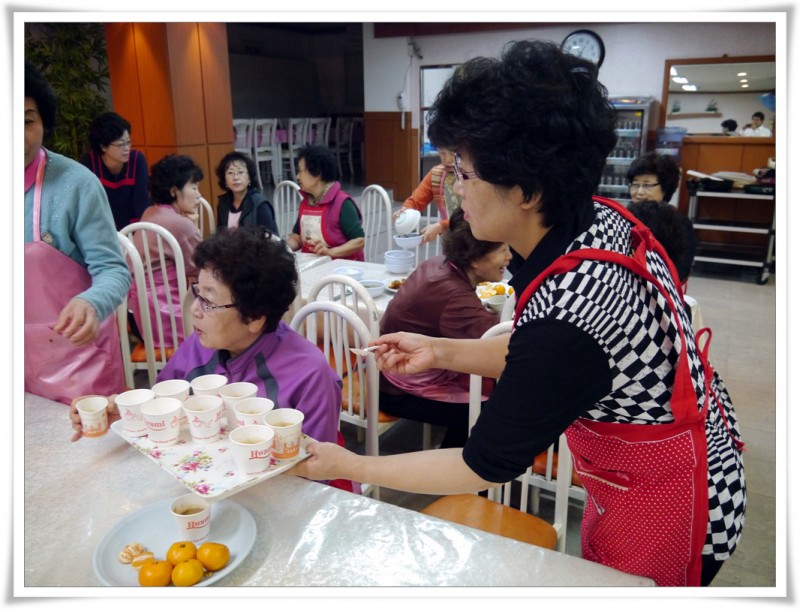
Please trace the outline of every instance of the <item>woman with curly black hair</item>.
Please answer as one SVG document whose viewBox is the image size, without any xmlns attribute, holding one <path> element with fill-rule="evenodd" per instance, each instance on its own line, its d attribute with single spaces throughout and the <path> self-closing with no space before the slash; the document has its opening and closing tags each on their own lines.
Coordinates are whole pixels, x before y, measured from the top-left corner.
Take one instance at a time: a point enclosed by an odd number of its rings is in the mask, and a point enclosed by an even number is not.
<svg viewBox="0 0 800 609">
<path fill-rule="evenodd" d="M 514 327 L 510 335 L 474 340 L 432 337 L 404 332 L 384 335 L 375 341 L 377 362 L 383 373 L 415 374 L 435 367 L 499 379 L 463 448 L 374 457 L 359 456 L 330 444 L 310 444 L 310 458 L 295 468 L 297 474 L 312 478 L 341 476 L 400 490 L 434 494 L 471 493 L 513 480 L 533 464 L 534 457 L 565 434 L 587 497 L 581 532 L 583 557 L 667 585 L 707 585 L 734 550 L 742 533 L 746 496 L 739 427 L 725 386 L 696 346 L 677 277 L 665 260 L 667 254 L 642 224 L 617 202 L 592 197 L 616 138 L 614 110 L 591 62 L 562 52 L 555 43 L 521 41 L 508 44 L 500 58 L 475 58 L 462 64 L 444 86 L 432 108 L 428 133 L 433 144 L 456 151 L 454 167 L 465 218 L 477 240 L 508 242 L 520 261 L 511 281 L 517 296 Z"/>
<path fill-rule="evenodd" d="M 240 152 L 233 151 L 225 155 L 216 169 L 219 187 L 225 192 L 218 198 L 217 217 L 217 224 L 219 228 L 257 225 L 274 234 L 278 233 L 273 206 L 261 192 L 254 182 L 258 170 L 254 161 L 248 156 Z"/>
</svg>

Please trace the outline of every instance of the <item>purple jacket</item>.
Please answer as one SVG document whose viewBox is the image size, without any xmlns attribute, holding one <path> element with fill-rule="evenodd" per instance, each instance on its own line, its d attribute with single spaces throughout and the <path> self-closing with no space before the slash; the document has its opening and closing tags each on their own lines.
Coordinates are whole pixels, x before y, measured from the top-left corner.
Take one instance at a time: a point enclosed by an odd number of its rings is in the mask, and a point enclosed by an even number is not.
<svg viewBox="0 0 800 609">
<path fill-rule="evenodd" d="M 303 432 L 318 441 L 336 443 L 341 402 L 341 381 L 318 348 L 312 343 L 281 321 L 274 332 L 264 334 L 244 352 L 232 359 L 227 351 L 204 348 L 194 333 L 186 339 L 158 375 L 157 381 L 180 378 L 190 381 L 198 376 L 212 373 L 225 375 L 230 382 L 248 381 L 258 385 L 257 395 L 273 400 L 276 408 L 296 408 L 304 413 Z"/>
</svg>

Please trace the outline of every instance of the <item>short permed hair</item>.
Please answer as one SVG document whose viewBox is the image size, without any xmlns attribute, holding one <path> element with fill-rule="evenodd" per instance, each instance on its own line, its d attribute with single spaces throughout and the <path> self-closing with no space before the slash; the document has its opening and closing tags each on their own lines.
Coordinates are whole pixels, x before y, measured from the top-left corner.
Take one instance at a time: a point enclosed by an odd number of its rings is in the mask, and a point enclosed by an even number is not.
<svg viewBox="0 0 800 609">
<path fill-rule="evenodd" d="M 331 182 L 337 179 L 337 164 L 335 155 L 332 150 L 327 147 L 316 145 L 306 145 L 300 149 L 297 155 L 297 160 L 304 159 L 307 171 L 314 177 L 320 177 L 323 182 Z"/>
<path fill-rule="evenodd" d="M 693 258 L 689 248 L 685 226 L 677 209 L 671 205 L 661 202 L 647 200 L 636 203 L 632 203 L 628 208 L 635 217 L 648 227 L 655 238 L 661 243 L 679 274 L 679 280 L 684 281 L 688 276 Z"/>
<path fill-rule="evenodd" d="M 254 179 L 256 179 L 258 170 L 254 161 L 248 155 L 236 151 L 232 151 L 224 156 L 215 170 L 216 175 L 218 179 L 218 184 L 223 191 L 228 191 L 225 175 L 230 165 L 235 161 L 239 161 L 245 164 L 250 180 L 250 185 L 252 185 Z"/>
<path fill-rule="evenodd" d="M 650 152 L 632 162 L 626 175 L 628 182 L 632 182 L 635 177 L 642 175 L 651 174 L 657 176 L 658 182 L 664 195 L 663 202 L 669 202 L 678 186 L 680 175 L 680 170 L 677 162 L 674 156 L 670 155 L 660 155 L 654 152 Z"/>
<path fill-rule="evenodd" d="M 103 148 L 107 148 L 111 143 L 121 138 L 126 130 L 131 135 L 131 125 L 129 121 L 120 115 L 114 112 L 106 112 L 97 116 L 91 123 L 89 129 L 89 143 L 92 151 L 100 156 L 103 152 Z"/>
<path fill-rule="evenodd" d="M 282 241 L 274 239 L 261 226 L 241 226 L 232 230 L 224 227 L 197 245 L 193 254 L 193 260 L 196 266 L 211 273 L 215 279 L 226 285 L 231 291 L 233 301 L 243 322 L 247 323 L 262 316 L 266 317 L 265 332 L 275 331 L 282 317 L 295 299 L 298 278 L 294 256 Z"/>
<path fill-rule="evenodd" d="M 518 41 L 507 44 L 500 58 L 476 57 L 458 67 L 439 93 L 430 112 L 428 134 L 434 146 L 448 148 L 469 155 L 481 179 L 501 188 L 520 187 L 527 202 L 540 194 L 539 209 L 546 227 L 566 221 L 592 205 L 591 199 L 601 176 L 608 155 L 616 143 L 616 112 L 608 100 L 606 88 L 597 81 L 597 66 L 591 62 L 563 52 L 555 43 L 539 41 Z"/>
<path fill-rule="evenodd" d="M 172 203 L 178 198 L 169 191 L 175 186 L 179 191 L 189 182 L 200 182 L 204 176 L 202 169 L 189 156 L 171 154 L 166 156 L 152 166 L 150 173 L 150 188 L 151 198 L 154 204 Z"/>
<path fill-rule="evenodd" d="M 443 251 L 446 259 L 466 271 L 470 264 L 504 245 L 504 243 L 478 240 L 472 234 L 470 226 L 464 219 L 462 209 L 458 208 L 450 215 L 448 228 L 443 235 Z"/>
<path fill-rule="evenodd" d="M 42 119 L 45 139 L 50 137 L 55 126 L 56 119 L 57 101 L 53 90 L 40 71 L 30 62 L 26 59 L 25 64 L 25 97 L 33 99 L 37 106 L 39 114 Z"/>
</svg>

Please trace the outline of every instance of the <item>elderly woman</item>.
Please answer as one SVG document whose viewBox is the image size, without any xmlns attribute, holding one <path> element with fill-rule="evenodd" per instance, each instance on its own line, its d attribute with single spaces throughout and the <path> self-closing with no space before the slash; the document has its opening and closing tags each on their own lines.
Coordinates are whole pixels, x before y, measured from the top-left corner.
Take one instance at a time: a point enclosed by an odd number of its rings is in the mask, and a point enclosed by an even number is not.
<svg viewBox="0 0 800 609">
<path fill-rule="evenodd" d="M 678 186 L 680 177 L 680 169 L 674 155 L 661 155 L 651 152 L 635 160 L 630 166 L 627 174 L 632 202 L 631 208 L 637 217 L 650 227 L 657 238 L 663 241 L 669 254 L 673 240 L 675 244 L 675 251 L 680 251 L 680 256 L 670 256 L 678 272 L 680 281 L 684 283 L 688 280 L 697 247 L 697 239 L 692 221 L 674 208 L 670 210 L 653 210 L 651 206 L 643 205 L 648 201 L 655 201 L 667 206 Z M 670 237 L 665 227 L 678 224 L 682 225 L 683 238 Z"/>
<path fill-rule="evenodd" d="M 480 338 L 484 332 L 499 321 L 498 314 L 485 309 L 475 291 L 480 282 L 500 282 L 512 255 L 505 243 L 480 241 L 473 237 L 460 209 L 453 213 L 443 240 L 444 255 L 423 261 L 403 284 L 389 304 L 381 321 L 381 334 L 403 331 L 415 332 L 434 337 L 461 338 Z M 384 371 L 381 378 L 380 406 L 382 412 L 408 419 L 448 427 L 440 447 L 445 448 L 465 445 L 468 433 L 469 375 L 440 369 L 433 369 L 413 375 L 405 375 Z"/>
<path fill-rule="evenodd" d="M 192 218 L 196 215 L 202 197 L 199 191 L 199 183 L 204 177 L 202 169 L 189 156 L 172 154 L 163 158 L 151 168 L 150 185 L 153 204 L 145 210 L 141 220 L 161 226 L 174 236 L 180 247 L 188 286 L 195 281 L 198 271 L 192 260 L 193 252 L 202 239 L 200 232 Z M 179 341 L 183 339 L 183 317 L 174 259 L 170 248 L 164 251 L 166 269 L 161 269 L 158 247 L 155 238 L 148 238 L 149 257 L 155 282 L 164 339 L 163 346 L 157 330 L 155 311 L 151 295 L 147 297 L 155 342 L 155 347 L 174 345 L 170 315 L 171 309 L 174 313 Z M 143 237 L 139 234 L 134 234 L 134 241 L 143 261 L 147 260 Z M 141 329 L 141 314 L 138 306 L 132 306 L 137 327 Z M 130 292 L 129 303 L 137 303 L 138 292 L 134 283 Z M 164 276 L 165 272 L 169 280 L 170 296 L 168 299 Z"/>
<path fill-rule="evenodd" d="M 264 230 L 277 234 L 278 230 L 272 205 L 253 182 L 258 168 L 250 157 L 242 153 L 233 151 L 224 157 L 216 169 L 219 186 L 225 192 L 218 198 L 217 217 L 217 226 L 232 228 L 240 226 L 261 226 Z"/>
<path fill-rule="evenodd" d="M 564 53 L 553 43 L 523 41 L 509 44 L 500 58 L 479 57 L 462 64 L 436 98 L 428 133 L 434 145 L 456 149 L 455 169 L 465 217 L 477 239 L 507 242 L 522 261 L 511 282 L 518 298 L 512 334 L 483 340 L 437 338 L 408 333 L 387 334 L 376 340 L 378 364 L 384 372 L 412 374 L 435 367 L 499 378 L 464 448 L 375 457 L 358 456 L 332 444 L 311 444 L 311 458 L 294 468 L 294 472 L 310 478 L 341 476 L 400 490 L 434 494 L 468 493 L 515 479 L 533 462 L 535 456 L 565 433 L 587 496 L 582 532 L 583 557 L 654 580 L 660 585 L 696 585 L 709 582 L 741 538 L 746 497 L 738 424 L 725 387 L 698 350 L 663 250 L 625 209 L 611 201 L 592 197 L 615 141 L 615 115 L 592 62 Z"/>
<path fill-rule="evenodd" d="M 286 241 L 292 250 L 355 260 L 364 260 L 364 232 L 361 212 L 351 196 L 341 189 L 340 183 L 335 180 L 337 168 L 335 155 L 328 147 L 308 145 L 298 151 L 298 164 L 297 179 L 301 189 L 302 198 L 297 221 Z"/>
<path fill-rule="evenodd" d="M 67 404 L 76 393 L 107 393 L 124 388 L 122 364 L 114 310 L 124 301 L 130 285 L 130 276 L 120 248 L 106 194 L 95 176 L 79 163 L 43 148 L 43 141 L 53 130 L 56 114 L 56 100 L 51 88 L 34 66 L 26 62 L 25 69 L 24 195 L 25 267 L 25 390 Z"/>
<path fill-rule="evenodd" d="M 125 118 L 114 112 L 107 112 L 96 117 L 90 125 L 89 133 L 90 151 L 81 158 L 80 162 L 91 170 L 100 180 L 106 191 L 117 230 L 140 219 L 144 211 L 150 204 L 148 193 L 148 165 L 145 156 L 140 152 L 132 148 L 131 125 Z"/>
<path fill-rule="evenodd" d="M 272 240 L 258 227 L 242 227 L 234 231 L 222 231 L 206 239 L 195 248 L 193 260 L 198 271 L 198 282 L 191 285 L 195 299 L 191 309 L 194 331 L 181 345 L 158 376 L 157 381 L 176 379 L 191 380 L 198 376 L 214 373 L 226 376 L 230 382 L 246 381 L 256 384 L 258 396 L 272 399 L 276 408 L 296 408 L 304 413 L 303 431 L 314 439 L 336 443 L 341 402 L 341 382 L 319 349 L 312 343 L 289 328 L 281 319 L 294 299 L 297 276 L 294 258 L 281 241 Z M 71 416 L 75 433 L 73 441 L 81 437 L 79 417 L 73 405 Z"/>
</svg>

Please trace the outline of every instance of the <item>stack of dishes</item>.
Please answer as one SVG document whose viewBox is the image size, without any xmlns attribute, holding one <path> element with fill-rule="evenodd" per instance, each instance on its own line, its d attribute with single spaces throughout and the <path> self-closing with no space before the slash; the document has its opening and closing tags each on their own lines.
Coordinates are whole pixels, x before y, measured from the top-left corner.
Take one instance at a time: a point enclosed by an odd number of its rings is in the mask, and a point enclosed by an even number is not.
<svg viewBox="0 0 800 609">
<path fill-rule="evenodd" d="M 387 269 L 390 273 L 403 274 L 410 272 L 414 266 L 415 256 L 415 252 L 408 250 L 388 250 L 385 254 L 385 264 Z"/>
</svg>

